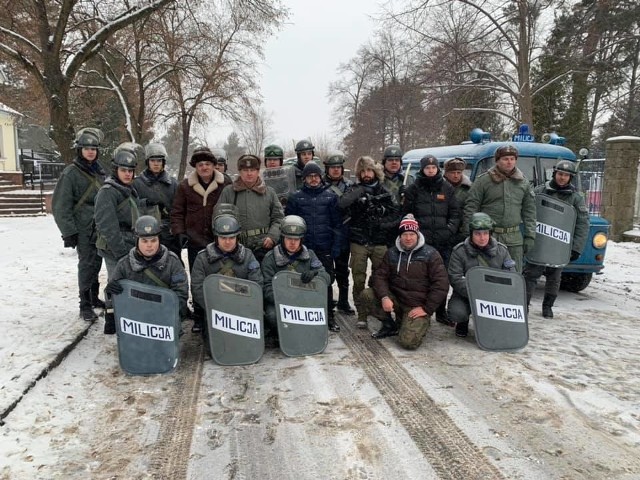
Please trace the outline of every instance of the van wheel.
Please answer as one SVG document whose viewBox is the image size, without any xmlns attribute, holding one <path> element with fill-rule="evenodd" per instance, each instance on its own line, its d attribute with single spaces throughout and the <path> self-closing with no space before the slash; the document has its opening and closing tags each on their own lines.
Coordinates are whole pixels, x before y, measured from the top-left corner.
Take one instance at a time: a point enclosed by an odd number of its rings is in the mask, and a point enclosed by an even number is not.
<svg viewBox="0 0 640 480">
<path fill-rule="evenodd" d="M 561 281 L 560 288 L 567 291 L 574 292 L 579 292 L 585 289 L 589 285 L 592 278 L 592 273 L 586 273 L 582 274 L 578 273 L 563 273 L 561 277 Z"/>
</svg>

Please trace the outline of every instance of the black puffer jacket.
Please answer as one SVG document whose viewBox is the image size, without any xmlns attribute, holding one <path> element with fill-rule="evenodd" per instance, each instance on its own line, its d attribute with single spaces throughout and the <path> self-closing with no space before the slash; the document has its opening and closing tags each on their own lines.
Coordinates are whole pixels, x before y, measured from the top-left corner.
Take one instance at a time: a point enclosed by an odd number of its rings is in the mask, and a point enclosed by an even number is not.
<svg viewBox="0 0 640 480">
<path fill-rule="evenodd" d="M 438 247 L 444 247 L 452 245 L 456 237 L 462 218 L 461 206 L 455 195 L 455 190 L 443 177 L 439 171 L 435 177 L 426 177 L 421 170 L 417 173 L 415 183 L 409 186 L 406 190 L 403 206 L 403 214 L 412 213 L 420 225 L 420 231 L 424 235 L 426 243 Z"/>
</svg>

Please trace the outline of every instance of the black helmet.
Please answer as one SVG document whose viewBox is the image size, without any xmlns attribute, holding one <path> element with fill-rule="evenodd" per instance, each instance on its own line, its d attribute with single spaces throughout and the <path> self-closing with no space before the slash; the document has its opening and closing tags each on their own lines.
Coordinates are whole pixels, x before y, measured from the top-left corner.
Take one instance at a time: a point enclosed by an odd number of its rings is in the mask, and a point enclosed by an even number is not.
<svg viewBox="0 0 640 480">
<path fill-rule="evenodd" d="M 301 217 L 296 215 L 287 215 L 283 220 L 281 226 L 281 233 L 283 237 L 303 238 L 306 233 L 307 228 L 305 220 Z"/>
<path fill-rule="evenodd" d="M 134 170 L 137 166 L 139 158 L 143 155 L 144 149 L 141 145 L 133 142 L 124 142 L 116 147 L 112 161 L 112 166 L 114 173 L 118 167 L 126 168 Z"/>
<path fill-rule="evenodd" d="M 346 158 L 342 151 L 336 151 L 330 153 L 323 161 L 324 167 L 337 166 L 343 166 L 346 161 Z"/>
<path fill-rule="evenodd" d="M 313 144 L 308 140 L 301 140 L 296 144 L 295 148 L 295 152 L 298 153 L 304 151 L 309 151 L 309 150 L 313 152 L 315 148 Z"/>
<path fill-rule="evenodd" d="M 553 167 L 553 172 L 561 171 L 570 174 L 572 178 L 577 172 L 577 168 L 575 163 L 568 160 L 561 160 Z"/>
<path fill-rule="evenodd" d="M 512 145 L 506 145 L 498 148 L 495 152 L 494 157 L 495 161 L 499 160 L 501 157 L 508 156 L 515 156 L 517 160 L 518 154 L 518 150 Z"/>
<path fill-rule="evenodd" d="M 492 231 L 494 227 L 494 223 L 492 219 L 488 214 L 481 212 L 477 212 L 472 215 L 469 223 L 469 227 L 470 233 L 476 230 L 487 230 Z"/>
<path fill-rule="evenodd" d="M 143 216 L 139 217 L 135 224 L 134 228 L 134 232 L 137 237 L 152 237 L 157 236 L 161 233 L 161 228 L 159 223 L 157 219 L 152 216 L 148 215 Z"/>
<path fill-rule="evenodd" d="M 232 215 L 228 214 L 221 214 L 214 218 L 213 223 L 213 232 L 215 236 L 222 237 L 234 237 L 240 234 L 241 230 L 240 224 L 236 218 Z"/>
<path fill-rule="evenodd" d="M 150 143 L 145 146 L 145 164 L 147 167 L 151 158 L 161 159 L 164 165 L 166 162 L 167 152 L 164 146 L 160 143 Z"/>
<path fill-rule="evenodd" d="M 384 165 L 385 161 L 389 158 L 400 158 L 403 156 L 403 152 L 399 146 L 395 145 L 391 145 L 387 147 L 386 147 L 383 154 L 382 164 Z"/>
</svg>

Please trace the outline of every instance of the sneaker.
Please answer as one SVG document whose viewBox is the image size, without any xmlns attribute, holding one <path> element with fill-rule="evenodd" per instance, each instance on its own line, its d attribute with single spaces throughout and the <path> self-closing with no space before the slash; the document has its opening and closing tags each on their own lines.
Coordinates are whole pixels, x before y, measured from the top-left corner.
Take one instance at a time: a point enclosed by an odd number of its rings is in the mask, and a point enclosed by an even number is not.
<svg viewBox="0 0 640 480">
<path fill-rule="evenodd" d="M 359 319 L 356 324 L 356 327 L 359 329 L 366 329 L 368 325 L 366 320 L 361 320 Z"/>
<path fill-rule="evenodd" d="M 468 333 L 468 322 L 460 322 L 462 323 L 457 323 L 455 327 L 455 333 L 457 337 L 467 337 Z"/>
</svg>

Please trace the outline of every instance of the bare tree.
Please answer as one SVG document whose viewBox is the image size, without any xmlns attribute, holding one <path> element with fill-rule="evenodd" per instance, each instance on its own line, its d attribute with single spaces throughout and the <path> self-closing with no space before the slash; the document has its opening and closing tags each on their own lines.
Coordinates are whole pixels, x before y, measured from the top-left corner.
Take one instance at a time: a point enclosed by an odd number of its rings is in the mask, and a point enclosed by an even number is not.
<svg viewBox="0 0 640 480">
<path fill-rule="evenodd" d="M 261 107 L 252 108 L 249 112 L 248 118 L 243 121 L 237 122 L 236 126 L 239 133 L 240 139 L 246 148 L 247 153 L 258 156 L 262 156 L 262 151 L 268 140 L 273 135 L 272 128 L 273 122 L 271 116 Z"/>
<path fill-rule="evenodd" d="M 15 0 L 4 4 L 0 16 L 0 54 L 36 80 L 47 102 L 50 122 L 50 135 L 60 150 L 66 162 L 72 161 L 72 151 L 68 148 L 72 143 L 75 129 L 69 111 L 69 96 L 71 87 L 83 65 L 101 51 L 106 40 L 116 32 L 172 3 L 175 0 L 150 0 L 127 8 L 120 2 L 77 2 L 72 0 L 50 1 Z M 81 26 L 84 31 L 92 31 L 91 36 L 85 39 L 79 33 Z"/>
</svg>

